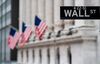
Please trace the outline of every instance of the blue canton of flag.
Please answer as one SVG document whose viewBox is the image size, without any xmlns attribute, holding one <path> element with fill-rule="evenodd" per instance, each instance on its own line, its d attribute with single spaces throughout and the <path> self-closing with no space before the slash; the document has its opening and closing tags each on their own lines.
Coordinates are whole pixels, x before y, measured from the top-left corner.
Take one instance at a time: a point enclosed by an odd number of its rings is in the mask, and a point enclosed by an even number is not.
<svg viewBox="0 0 100 64">
<path fill-rule="evenodd" d="M 26 28 L 24 21 L 22 24 L 22 31 L 24 34 L 24 32 Z"/>
</svg>

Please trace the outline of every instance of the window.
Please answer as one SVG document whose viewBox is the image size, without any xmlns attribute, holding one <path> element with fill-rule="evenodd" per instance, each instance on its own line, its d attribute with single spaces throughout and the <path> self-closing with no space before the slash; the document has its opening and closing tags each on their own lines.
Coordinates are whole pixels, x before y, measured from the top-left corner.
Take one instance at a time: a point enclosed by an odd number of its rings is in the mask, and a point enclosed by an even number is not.
<svg viewBox="0 0 100 64">
<path fill-rule="evenodd" d="M 7 0 L 6 3 L 6 8 L 7 6 L 6 10 L 8 13 L 11 9 L 11 0 Z"/>
<path fill-rule="evenodd" d="M 1 63 L 2 57 L 2 40 L 1 42 L 2 37 L 0 37 L 0 61 Z M 0 36 L 1 36 L 1 30 L 0 32 Z"/>
<path fill-rule="evenodd" d="M 2 24 L 4 28 L 5 24 L 5 16 L 3 16 L 3 20 L 2 23 L 4 24 Z"/>
<path fill-rule="evenodd" d="M 6 22 L 8 26 L 11 22 L 11 12 L 8 12 L 6 15 Z"/>
<path fill-rule="evenodd" d="M 7 27 L 6 32 L 6 39 L 8 36 L 10 31 L 10 27 Z"/>
<path fill-rule="evenodd" d="M 2 27 L 2 15 L 0 19 L 1 23 L 1 29 Z"/>
<path fill-rule="evenodd" d="M 9 51 L 10 53 L 10 47 L 9 49 L 7 42 L 8 42 L 7 38 L 8 40 L 8 36 L 10 27 L 7 27 L 5 32 L 6 34 L 6 61 L 10 61 L 10 55 Z"/>
<path fill-rule="evenodd" d="M 8 5 L 6 9 L 6 12 L 9 12 L 11 9 L 11 5 Z"/>
<path fill-rule="evenodd" d="M 4 35 L 5 33 L 4 32 L 6 31 L 2 30 L 2 59 L 4 62 L 5 58 L 5 44 L 4 46 L 5 40 L 4 42 L 5 36 Z"/>
<path fill-rule="evenodd" d="M 1 7 L 0 6 L 0 11 L 1 11 Z M 0 13 L 0 18 L 1 16 L 1 12 Z"/>
<path fill-rule="evenodd" d="M 0 7 L 1 5 L 1 0 L 0 1 Z"/>
<path fill-rule="evenodd" d="M 1 17 L 0 19 L 0 30 L 1 28 L 2 22 L 1 21 Z"/>
<path fill-rule="evenodd" d="M 2 0 L 2 4 L 3 3 L 7 0 Z"/>
<path fill-rule="evenodd" d="M 3 10 L 2 8 L 3 14 L 4 15 L 6 11 L 5 8 L 5 4 L 3 4 Z"/>
<path fill-rule="evenodd" d="M 3 32 L 4 36 L 3 34 L 4 38 L 4 43 L 3 41 L 4 47 L 4 59 L 6 62 L 6 57 L 7 59 L 6 54 L 6 29 L 3 29 Z"/>
</svg>

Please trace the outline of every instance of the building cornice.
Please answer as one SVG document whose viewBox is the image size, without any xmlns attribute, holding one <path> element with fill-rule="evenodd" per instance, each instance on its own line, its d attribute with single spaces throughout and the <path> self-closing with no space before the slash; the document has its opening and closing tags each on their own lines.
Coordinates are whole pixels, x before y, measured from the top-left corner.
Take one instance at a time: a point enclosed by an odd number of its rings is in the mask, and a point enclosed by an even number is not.
<svg viewBox="0 0 100 64">
<path fill-rule="evenodd" d="M 29 43 L 25 44 L 26 45 L 22 48 L 18 47 L 18 49 L 30 48 L 41 47 L 50 46 L 61 45 L 75 43 L 81 43 L 85 41 L 96 41 L 96 36 L 86 36 L 76 35 L 72 35 L 70 36 L 66 36 L 62 37 L 64 36 L 56 38 L 46 39 L 39 41 L 33 41 L 35 42 L 31 41 Z"/>
</svg>

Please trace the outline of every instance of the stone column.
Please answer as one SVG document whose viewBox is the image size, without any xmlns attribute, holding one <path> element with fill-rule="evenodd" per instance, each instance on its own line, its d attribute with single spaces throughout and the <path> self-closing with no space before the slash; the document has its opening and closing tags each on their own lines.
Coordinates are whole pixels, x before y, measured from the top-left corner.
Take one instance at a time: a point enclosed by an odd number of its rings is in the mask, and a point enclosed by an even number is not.
<svg viewBox="0 0 100 64">
<path fill-rule="evenodd" d="M 19 3 L 20 7 L 19 5 L 19 28 L 20 26 L 19 30 L 21 33 L 22 29 L 22 21 L 26 20 L 25 19 L 25 9 L 26 11 L 25 7 L 26 9 L 25 5 L 26 7 L 25 3 L 26 5 L 26 0 L 20 0 Z M 22 64 L 23 60 L 22 56 L 23 54 L 22 55 L 22 50 L 18 49 L 17 56 L 18 54 L 17 58 L 18 62 L 17 60 L 18 64 Z"/>
<path fill-rule="evenodd" d="M 22 55 L 21 57 L 22 53 L 20 52 L 23 52 L 19 49 L 18 48 L 18 52 L 17 55 L 18 53 L 17 58 L 18 61 L 17 62 L 18 64 L 22 64 Z"/>
<path fill-rule="evenodd" d="M 83 49 L 83 54 L 82 57 L 83 55 L 83 60 L 84 64 L 97 64 L 97 45 L 96 41 L 92 40 L 90 41 L 84 41 L 82 45 Z"/>
<path fill-rule="evenodd" d="M 19 5 L 19 31 L 22 32 L 22 22 L 25 22 L 26 20 L 26 0 L 20 0 L 19 3 L 20 7 Z"/>
<path fill-rule="evenodd" d="M 23 64 L 27 64 L 27 50 L 25 49 L 23 49 Z"/>
<path fill-rule="evenodd" d="M 94 22 L 96 26 L 96 34 L 97 34 L 97 57 L 96 57 L 97 58 L 96 61 L 98 62 L 96 64 L 99 64 L 100 63 L 100 20 L 98 20 L 98 19 L 94 20 Z M 87 4 L 92 6 L 100 6 L 100 0 L 93 0 L 93 1 L 87 0 L 90 1 L 90 2 Z M 92 2 L 90 3 L 90 2 Z"/>
<path fill-rule="evenodd" d="M 45 15 L 44 11 L 45 13 L 45 0 L 38 0 L 38 17 L 43 21 L 44 21 Z"/>
<path fill-rule="evenodd" d="M 63 46 L 65 45 L 59 47 L 60 53 L 60 64 L 69 64 L 68 53 L 68 46 Z"/>
<path fill-rule="evenodd" d="M 69 31 L 69 27 L 73 25 L 74 21 L 75 20 L 64 20 L 64 32 L 63 30 L 64 34 L 64 35 L 68 33 Z M 64 0 L 64 6 L 73 6 L 74 5 L 74 1 L 72 0 Z"/>
<path fill-rule="evenodd" d="M 75 43 L 77 44 L 72 44 L 71 47 L 72 59 L 72 64 L 84 64 L 85 61 L 83 61 L 83 57 L 82 52 L 83 54 L 82 44 L 80 43 Z"/>
<path fill-rule="evenodd" d="M 37 1 L 39 0 L 31 0 L 31 8 L 30 15 L 31 13 L 31 18 L 30 22 L 31 20 L 30 24 L 31 22 L 31 27 L 33 31 L 32 35 L 31 36 L 30 41 L 36 40 L 35 39 L 35 27 L 34 23 L 35 21 L 35 17 L 37 14 L 38 7 L 37 9 L 38 5 Z M 32 43 L 33 43 L 33 42 L 32 41 Z"/>
<path fill-rule="evenodd" d="M 28 51 L 28 64 L 33 64 L 33 49 L 29 48 Z"/>
<path fill-rule="evenodd" d="M 45 22 L 45 0 L 38 0 L 38 6 L 37 4 L 38 8 L 37 6 L 38 11 L 37 9 L 38 13 L 37 11 L 37 15 L 41 20 L 41 21 Z M 37 37 L 35 38 L 38 40 L 39 40 Z"/>
<path fill-rule="evenodd" d="M 56 64 L 56 56 L 55 53 L 56 55 L 55 48 L 56 47 L 50 47 L 50 64 Z"/>
<path fill-rule="evenodd" d="M 42 57 L 42 63 L 40 64 L 48 64 L 48 59 L 47 52 L 47 48 L 41 48 L 42 55 L 41 53 Z"/>
<path fill-rule="evenodd" d="M 91 38 L 91 36 L 89 37 L 88 38 L 87 37 L 83 37 L 84 40 L 83 40 L 83 42 L 77 42 L 77 43 L 71 45 L 71 54 L 72 54 L 72 64 L 98 64 L 96 63 L 97 57 L 96 57 L 97 56 L 96 54 L 98 53 L 96 52 L 97 51 L 97 44 L 95 39 L 97 38 L 93 37 Z M 86 40 L 85 38 L 87 38 Z M 88 39 L 90 39 L 89 41 Z M 93 39 L 92 39 L 93 38 Z M 94 38 L 95 38 L 95 39 Z"/>
<path fill-rule="evenodd" d="M 20 0 L 19 5 L 20 3 L 19 10 L 19 27 L 20 27 L 19 31 L 21 32 L 22 30 L 22 26 L 21 28 L 23 19 L 24 14 L 23 16 L 24 8 L 25 3 L 24 5 L 25 1 L 24 0 Z"/>
<path fill-rule="evenodd" d="M 31 0 L 26 0 L 26 21 L 25 21 L 27 25 L 30 25 L 31 23 Z"/>
<path fill-rule="evenodd" d="M 39 48 L 34 48 L 34 53 L 35 59 L 34 64 L 40 64 L 40 59 L 39 52 Z"/>
<path fill-rule="evenodd" d="M 88 20 L 89 25 L 91 23 L 93 23 L 96 29 L 95 31 L 94 29 L 94 33 L 91 33 L 97 35 L 97 53 L 96 62 L 98 62 L 94 64 L 99 64 L 100 62 L 100 31 L 99 33 L 100 27 L 99 29 L 100 25 L 100 20 L 96 19 L 97 20 Z M 92 0 L 86 0 L 85 3 L 86 6 L 100 6 L 100 0 L 96 0 L 90 1 Z"/>
<path fill-rule="evenodd" d="M 49 35 L 53 30 L 53 0 L 45 0 L 45 20 L 48 27 L 48 29 L 46 31 L 46 37 L 50 36 Z"/>
<path fill-rule="evenodd" d="M 60 6 L 63 5 L 63 0 L 54 0 L 54 27 L 55 35 L 57 35 L 59 30 L 60 32 L 62 29 L 62 24 L 63 22 L 60 18 Z"/>
<path fill-rule="evenodd" d="M 98 33 L 97 44 L 97 64 L 99 64 L 100 62 L 100 32 Z M 99 29 L 100 31 L 100 28 Z"/>
<path fill-rule="evenodd" d="M 30 25 L 33 24 L 35 24 L 30 22 L 35 20 L 31 20 L 32 16 L 32 0 L 26 0 L 26 18 L 25 16 L 26 21 L 25 19 L 26 26 L 32 27 L 34 27 Z M 33 32 L 29 39 L 29 42 L 33 40 Z M 35 0 L 33 0 L 33 1 L 34 1 Z M 34 18 L 34 17 L 33 16 L 33 18 Z"/>
</svg>

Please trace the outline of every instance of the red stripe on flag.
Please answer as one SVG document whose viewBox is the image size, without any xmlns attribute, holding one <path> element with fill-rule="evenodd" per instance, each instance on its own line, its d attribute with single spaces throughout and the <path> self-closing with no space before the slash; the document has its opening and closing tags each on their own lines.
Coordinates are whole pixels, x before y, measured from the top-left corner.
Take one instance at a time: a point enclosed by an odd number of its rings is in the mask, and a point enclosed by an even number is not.
<svg viewBox="0 0 100 64">
<path fill-rule="evenodd" d="M 46 23 L 42 21 L 39 26 L 35 28 L 36 36 L 39 36 L 37 37 L 41 38 L 47 27 Z"/>
<path fill-rule="evenodd" d="M 15 36 L 13 37 L 9 35 L 8 40 L 8 46 L 12 49 L 14 49 L 19 39 L 20 35 L 20 34 L 16 32 Z"/>
<path fill-rule="evenodd" d="M 26 28 L 24 33 L 22 33 L 21 40 L 19 44 L 20 47 L 23 47 L 27 41 L 28 41 L 30 36 L 32 32 L 32 29 L 29 27 Z"/>
</svg>

